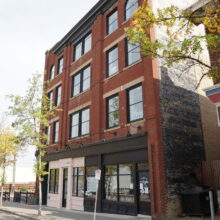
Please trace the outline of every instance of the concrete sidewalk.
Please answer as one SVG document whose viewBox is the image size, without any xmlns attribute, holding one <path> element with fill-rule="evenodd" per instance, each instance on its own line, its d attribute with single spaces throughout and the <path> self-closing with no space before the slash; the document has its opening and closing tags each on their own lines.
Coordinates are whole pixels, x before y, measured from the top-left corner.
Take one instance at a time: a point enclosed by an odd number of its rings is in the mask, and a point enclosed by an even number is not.
<svg viewBox="0 0 220 220">
<path fill-rule="evenodd" d="M 87 212 L 83 212 L 71 210 L 53 208 L 43 207 L 43 212 L 44 216 L 39 218 L 37 215 L 37 206 L 8 202 L 4 202 L 3 206 L 0 210 L 1 211 L 16 215 L 22 217 L 22 219 L 40 220 L 93 220 L 93 213 Z M 97 216 L 96 220 L 151 220 L 151 216 L 130 216 L 101 213 L 98 213 Z M 208 217 L 177 217 L 179 218 L 174 218 L 168 220 L 209 220 L 212 218 Z M 220 215 L 216 216 L 215 220 L 220 220 Z"/>
<path fill-rule="evenodd" d="M 44 216 L 39 218 L 37 215 L 37 206 L 23 204 L 10 202 L 4 202 L 2 208 L 0 208 L 0 211 L 6 212 L 12 214 L 28 219 L 37 220 L 41 219 L 44 220 L 93 220 L 93 213 L 89 212 L 83 212 L 71 210 L 53 208 L 43 207 L 43 214 Z M 145 216 L 130 216 L 101 213 L 97 213 L 97 217 L 96 220 L 151 220 L 151 217 Z"/>
</svg>

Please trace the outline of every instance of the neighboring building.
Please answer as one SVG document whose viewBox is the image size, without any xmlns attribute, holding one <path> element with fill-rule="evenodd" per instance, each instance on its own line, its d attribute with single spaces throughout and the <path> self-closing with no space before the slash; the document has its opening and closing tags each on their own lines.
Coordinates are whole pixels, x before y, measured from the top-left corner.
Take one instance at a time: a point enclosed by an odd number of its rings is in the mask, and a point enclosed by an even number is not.
<svg viewBox="0 0 220 220">
<path fill-rule="evenodd" d="M 132 215 L 143 214 L 151 215 L 158 218 L 176 214 L 180 212 L 181 208 L 178 194 L 188 176 L 197 168 L 201 167 L 201 163 L 205 158 L 199 97 L 192 86 L 196 84 L 197 80 L 194 71 L 180 77 L 176 77 L 185 69 L 184 65 L 178 64 L 171 70 L 163 66 L 157 61 L 141 56 L 139 46 L 130 44 L 125 37 L 124 28 L 129 25 L 129 20 L 134 10 L 143 2 L 138 0 L 100 0 L 51 50 L 46 53 L 45 73 L 45 80 L 50 80 L 46 90 L 52 104 L 62 107 L 62 111 L 57 112 L 56 116 L 50 119 L 50 125 L 46 130 L 50 137 L 48 141 L 47 153 L 43 159 L 48 162 L 49 176 L 44 178 L 43 189 L 44 202 L 49 206 L 54 207 L 90 211 L 94 211 L 94 200 L 96 193 L 95 171 L 98 167 L 102 171 L 98 196 L 98 211 L 102 212 L 126 214 Z"/>
</svg>

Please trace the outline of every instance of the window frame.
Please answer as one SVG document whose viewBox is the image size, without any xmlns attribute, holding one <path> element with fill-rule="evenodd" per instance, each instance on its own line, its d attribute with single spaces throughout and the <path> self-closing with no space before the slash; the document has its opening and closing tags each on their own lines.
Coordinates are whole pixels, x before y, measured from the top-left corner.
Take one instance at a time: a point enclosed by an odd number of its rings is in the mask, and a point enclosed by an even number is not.
<svg viewBox="0 0 220 220">
<path fill-rule="evenodd" d="M 73 173 L 72 180 L 73 178 L 72 195 L 74 197 L 83 197 L 84 199 L 85 193 L 85 167 L 73 167 Z M 79 177 L 83 177 L 83 195 L 81 196 L 79 196 Z M 79 168 L 83 168 L 83 175 L 80 175 L 79 172 Z M 74 178 L 76 178 L 76 187 L 74 184 L 75 182 L 74 183 Z M 75 186 L 76 192 L 74 195 L 74 186 Z M 75 176 L 75 169 L 77 169 L 77 173 Z"/>
<path fill-rule="evenodd" d="M 76 96 L 90 89 L 91 87 L 91 74 L 92 70 L 91 68 L 91 64 L 90 64 L 86 66 L 79 71 L 77 73 L 73 75 L 71 80 L 72 84 L 71 89 L 71 98 Z M 90 75 L 89 80 L 90 78 L 90 83 L 89 88 L 88 88 L 84 90 L 83 89 L 84 82 L 85 80 L 83 79 L 84 75 L 84 71 L 88 68 L 90 68 Z M 79 92 L 79 93 L 75 95 L 74 94 L 74 81 L 76 80 L 74 80 L 76 76 L 80 75 L 78 76 L 80 76 L 80 80 L 79 87 L 80 85 Z"/>
<path fill-rule="evenodd" d="M 64 56 L 62 56 L 58 59 L 57 70 L 57 75 L 61 74 L 63 72 L 64 66 Z M 62 70 L 61 68 L 61 64 L 60 66 L 61 63 L 61 59 L 62 61 Z"/>
<path fill-rule="evenodd" d="M 118 73 L 119 71 L 119 48 L 117 43 L 116 45 L 111 48 L 110 49 L 106 51 L 106 78 L 108 78 Z M 112 61 L 114 62 L 109 63 L 109 56 L 110 52 L 111 52 L 116 49 L 117 47 L 118 53 L 117 62 L 118 70 L 114 73 L 110 75 L 109 74 L 109 64 L 111 64 L 115 62 L 117 60 Z"/>
<path fill-rule="evenodd" d="M 55 77 L 55 66 L 53 63 L 50 68 L 49 77 L 49 79 L 50 81 L 54 79 Z M 52 75 L 52 69 L 53 71 L 53 78 Z"/>
<path fill-rule="evenodd" d="M 218 125 L 220 128 L 220 103 L 216 105 L 217 117 L 218 121 Z"/>
<path fill-rule="evenodd" d="M 60 124 L 58 119 L 57 121 L 53 122 L 53 144 L 57 144 L 59 141 L 59 130 Z M 58 124 L 57 130 L 56 131 L 56 126 L 57 122 Z"/>
<path fill-rule="evenodd" d="M 47 96 L 48 100 L 48 108 L 50 111 L 53 107 L 53 94 L 54 96 L 53 91 L 52 89 L 51 91 L 49 91 Z"/>
<path fill-rule="evenodd" d="M 137 84 L 131 87 L 126 90 L 126 99 L 127 103 L 126 101 L 127 118 L 127 123 L 130 123 L 144 119 L 144 103 L 143 99 L 144 101 L 143 97 L 143 87 L 142 83 L 138 83 L 140 84 Z M 143 113 L 143 117 L 133 120 L 130 119 L 131 114 L 130 113 L 130 105 L 129 96 L 129 92 L 134 89 L 139 88 L 137 87 L 141 87 L 142 89 L 141 88 L 142 94 L 142 103 Z M 139 101 L 138 103 L 134 103 L 136 104 L 140 103 Z M 133 103 L 132 105 L 134 105 Z"/>
<path fill-rule="evenodd" d="M 118 116 L 119 116 L 120 113 L 120 105 L 119 94 L 117 94 L 119 93 L 115 94 L 106 98 L 106 128 L 109 129 L 114 128 L 118 126 L 119 126 L 120 122 L 120 117 L 119 117 L 118 118 L 118 124 L 112 127 L 109 126 L 109 114 L 113 112 L 109 112 L 109 101 L 114 98 L 117 97 L 118 97 L 118 111 L 117 109 L 118 113 Z M 115 110 L 114 112 L 116 112 Z"/>
<path fill-rule="evenodd" d="M 50 125 L 46 127 L 45 128 L 45 134 L 47 135 L 46 144 L 49 145 L 50 145 L 51 129 L 51 125 Z"/>
<path fill-rule="evenodd" d="M 70 140 L 73 139 L 80 137 L 86 136 L 89 135 L 90 131 L 90 109 L 91 108 L 88 107 L 84 108 L 71 114 L 70 113 L 69 120 L 70 118 L 69 129 L 69 138 Z M 83 125 L 82 119 L 82 115 L 83 111 L 87 111 L 85 110 L 89 110 L 89 120 L 85 122 L 89 122 L 89 132 L 85 134 L 82 134 L 82 123 Z M 72 119 L 74 115 L 77 115 L 75 114 L 79 114 L 78 122 L 77 127 L 78 125 L 78 136 L 74 137 L 72 137 L 72 127 L 73 129 L 72 123 Z"/>
<path fill-rule="evenodd" d="M 55 95 L 56 93 L 55 98 L 55 106 L 60 106 L 61 105 L 62 91 L 62 85 L 58 85 L 56 88 L 56 92 Z M 58 91 L 60 88 L 60 94 L 58 97 Z M 58 102 L 59 99 L 59 104 Z"/>
<path fill-rule="evenodd" d="M 129 53 L 136 49 L 138 46 L 133 49 L 129 51 L 128 50 L 128 46 L 129 42 L 127 38 L 125 40 L 125 66 L 128 67 L 138 62 L 142 59 L 141 56 L 141 49 L 139 44 L 140 51 L 139 56 L 140 54 L 140 58 L 134 62 L 133 62 L 129 64 Z"/>
<path fill-rule="evenodd" d="M 74 62 L 78 60 L 85 54 L 92 50 L 92 31 L 91 31 L 83 37 L 76 43 L 73 45 L 73 62 Z M 86 38 L 90 35 L 91 37 L 91 48 L 87 51 L 85 53 L 85 42 Z M 76 49 L 77 45 L 78 45 L 81 44 L 81 50 L 80 57 L 76 58 Z"/>
<path fill-rule="evenodd" d="M 59 168 L 54 168 L 56 169 L 50 169 L 49 172 L 50 176 L 49 177 L 49 193 L 52 194 L 59 194 L 59 175 L 60 171 L 59 173 Z M 52 183 L 52 179 L 53 177 L 54 185 L 50 184 Z M 52 172 L 54 172 L 54 176 L 52 176 Z"/>
<path fill-rule="evenodd" d="M 118 14 L 118 10 L 117 6 L 114 10 L 109 13 L 106 17 L 106 35 L 110 35 L 111 34 L 118 29 L 119 25 L 118 24 L 118 17 L 119 19 Z M 109 32 L 109 27 L 113 22 L 110 24 L 109 23 L 109 18 L 115 13 L 117 13 L 117 28 L 110 33 Z"/>
<path fill-rule="evenodd" d="M 132 16 L 128 18 L 127 17 L 127 13 L 128 9 L 132 8 L 131 7 L 127 9 L 127 5 L 129 1 L 130 0 L 126 0 L 124 7 L 124 21 L 128 21 Z M 139 8 L 139 1 L 137 0 L 137 4 Z M 134 5 L 133 3 L 132 7 Z M 136 8 L 135 10 L 137 10 Z M 134 12 L 134 11 L 133 10 L 133 12 Z"/>
</svg>

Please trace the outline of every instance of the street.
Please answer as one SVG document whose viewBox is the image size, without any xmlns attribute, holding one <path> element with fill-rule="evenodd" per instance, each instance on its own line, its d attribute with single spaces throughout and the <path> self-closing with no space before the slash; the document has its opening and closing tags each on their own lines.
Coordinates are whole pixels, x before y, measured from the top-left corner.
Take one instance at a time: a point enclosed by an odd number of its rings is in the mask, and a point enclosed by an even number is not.
<svg viewBox="0 0 220 220">
<path fill-rule="evenodd" d="M 10 214 L 9 214 L 5 212 L 0 211 L 0 220 L 22 220 L 25 218 L 20 217 Z"/>
</svg>

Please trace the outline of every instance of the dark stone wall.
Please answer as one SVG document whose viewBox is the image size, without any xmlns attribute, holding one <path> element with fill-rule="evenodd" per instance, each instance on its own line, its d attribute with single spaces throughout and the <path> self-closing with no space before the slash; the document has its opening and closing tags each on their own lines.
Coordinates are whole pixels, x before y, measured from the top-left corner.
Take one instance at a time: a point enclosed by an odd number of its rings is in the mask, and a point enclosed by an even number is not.
<svg viewBox="0 0 220 220">
<path fill-rule="evenodd" d="M 161 65 L 160 97 L 161 103 L 163 141 L 164 147 L 166 172 L 168 193 L 168 200 L 175 200 L 175 196 L 186 186 L 184 183 L 189 175 L 194 172 L 195 169 L 201 166 L 201 163 L 204 159 L 204 147 L 202 131 L 200 110 L 199 95 L 194 90 L 196 83 L 196 79 L 193 72 L 184 72 L 184 66 L 176 64 L 171 70 Z"/>
</svg>

